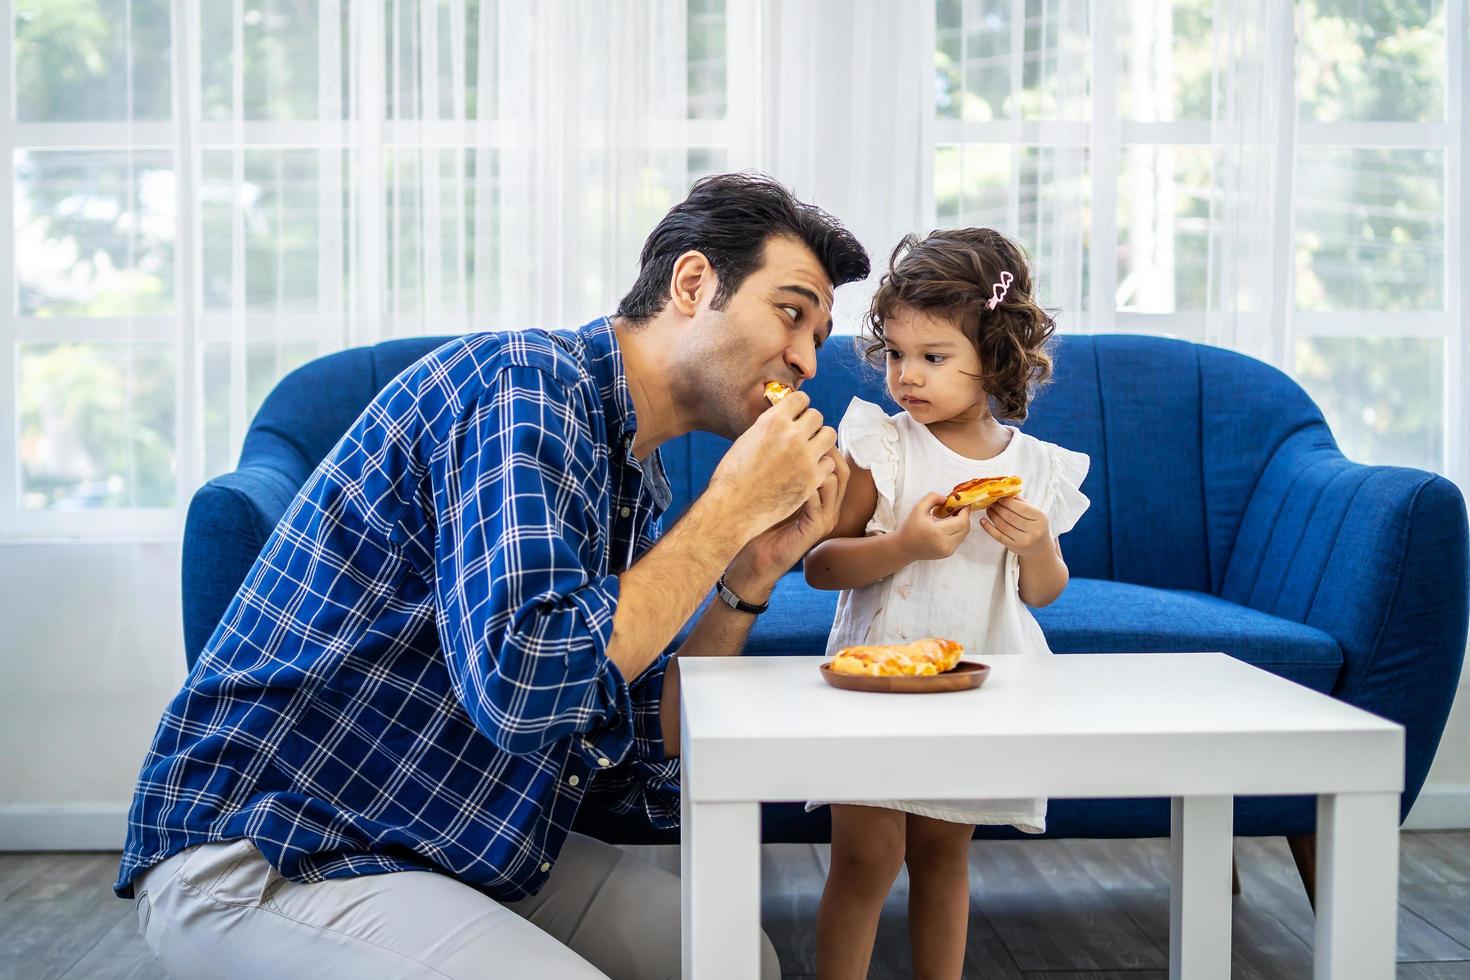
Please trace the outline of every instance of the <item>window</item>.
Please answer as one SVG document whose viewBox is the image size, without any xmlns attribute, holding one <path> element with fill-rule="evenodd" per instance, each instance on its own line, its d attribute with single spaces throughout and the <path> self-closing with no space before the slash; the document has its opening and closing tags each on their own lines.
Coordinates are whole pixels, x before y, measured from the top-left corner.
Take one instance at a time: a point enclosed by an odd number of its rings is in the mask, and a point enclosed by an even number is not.
<svg viewBox="0 0 1470 980">
<path fill-rule="evenodd" d="M 1211 20 L 1222 6 L 1210 0 L 1097 3 L 1031 0 L 936 0 L 933 194 L 935 219 L 940 225 L 989 224 L 1009 232 L 1033 250 L 1044 298 L 1063 310 L 1063 330 L 1132 331 L 1206 339 L 1212 211 L 1220 192 L 1212 135 L 1214 46 L 1226 42 Z M 1291 199 L 1275 203 L 1290 218 L 1264 230 L 1288 256 L 1285 321 L 1278 360 L 1318 400 L 1345 452 L 1358 461 L 1423 466 L 1468 481 L 1461 289 L 1464 229 L 1457 168 L 1463 168 L 1464 5 L 1432 0 L 1300 0 L 1295 9 L 1298 42 L 1285 83 L 1294 87 L 1293 166 Z"/>
<path fill-rule="evenodd" d="M 495 326 L 514 252 L 501 238 L 506 204 L 520 201 L 502 172 L 535 134 L 502 114 L 502 63 L 521 49 L 496 33 L 509 19 L 494 0 L 240 0 L 201 4 L 164 0 L 0 0 L 0 112 L 0 220 L 15 232 L 0 249 L 0 285 L 7 302 L 0 345 L 0 393 L 15 415 L 0 439 L 0 536 L 173 536 L 195 486 L 234 465 L 249 420 L 280 376 L 324 352 L 397 334 L 449 334 Z M 687 0 L 676 54 L 682 59 L 656 166 L 634 175 L 650 227 L 695 176 L 725 168 L 730 140 L 725 0 Z M 590 274 L 587 290 L 616 291 Z"/>
</svg>

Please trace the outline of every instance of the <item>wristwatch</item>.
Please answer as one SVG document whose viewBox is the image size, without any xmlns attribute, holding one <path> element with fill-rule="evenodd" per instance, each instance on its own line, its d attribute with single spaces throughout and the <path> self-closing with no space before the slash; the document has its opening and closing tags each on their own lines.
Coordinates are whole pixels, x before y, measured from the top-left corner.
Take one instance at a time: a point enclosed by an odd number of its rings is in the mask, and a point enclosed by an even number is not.
<svg viewBox="0 0 1470 980">
<path fill-rule="evenodd" d="M 753 615 L 758 615 L 768 610 L 769 602 L 759 605 L 747 602 L 734 593 L 727 585 L 722 575 L 717 584 L 717 590 L 720 597 L 731 608 L 741 612 Z"/>
</svg>

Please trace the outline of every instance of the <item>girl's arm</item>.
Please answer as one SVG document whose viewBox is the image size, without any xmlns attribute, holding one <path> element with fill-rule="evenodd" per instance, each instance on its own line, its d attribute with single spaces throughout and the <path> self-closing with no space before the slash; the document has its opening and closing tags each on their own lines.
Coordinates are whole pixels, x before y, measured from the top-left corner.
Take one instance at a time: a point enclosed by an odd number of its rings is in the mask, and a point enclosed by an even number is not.
<svg viewBox="0 0 1470 980">
<path fill-rule="evenodd" d="M 806 580 L 812 587 L 825 590 L 838 590 L 856 588 L 878 581 L 905 566 L 911 560 L 899 545 L 898 536 L 893 534 L 865 535 L 865 528 L 875 512 L 878 498 L 872 472 L 856 465 L 849 454 L 850 477 L 837 522 L 831 534 L 807 554 L 804 567 Z"/>
<path fill-rule="evenodd" d="M 808 554 L 804 570 L 808 584 L 819 589 L 838 590 L 859 588 L 884 579 L 915 561 L 941 559 L 952 555 L 970 531 L 970 512 L 967 508 L 950 517 L 935 516 L 935 509 L 944 502 L 944 494 L 932 493 L 922 498 L 892 533 L 863 535 L 876 508 L 877 492 L 870 472 L 850 464 L 851 475 L 836 527 L 831 535 Z"/>
<path fill-rule="evenodd" d="M 1068 584 L 1069 573 L 1062 556 L 1059 541 L 1052 536 L 1046 513 L 1018 496 L 997 501 L 982 516 L 979 523 L 988 534 L 1019 556 L 1019 591 L 1022 601 L 1033 608 L 1046 606 L 1056 599 Z"/>
<path fill-rule="evenodd" d="M 1062 556 L 1059 542 L 1053 538 L 1048 545 L 1038 547 L 1034 553 L 1020 555 L 1019 593 L 1023 602 L 1034 608 L 1046 606 L 1056 599 L 1067 586 L 1069 579 L 1069 571 Z"/>
</svg>

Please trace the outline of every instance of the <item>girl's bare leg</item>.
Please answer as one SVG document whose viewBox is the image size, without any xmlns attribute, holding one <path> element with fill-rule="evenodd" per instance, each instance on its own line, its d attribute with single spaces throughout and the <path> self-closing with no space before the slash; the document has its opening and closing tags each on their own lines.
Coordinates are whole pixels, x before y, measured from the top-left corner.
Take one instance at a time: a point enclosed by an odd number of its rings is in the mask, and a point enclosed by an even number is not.
<svg viewBox="0 0 1470 980">
<path fill-rule="evenodd" d="M 817 969 L 820 980 L 862 980 L 866 978 L 882 905 L 904 861 L 906 813 L 864 805 L 832 805 L 832 861 L 819 908 L 817 931 Z"/>
<path fill-rule="evenodd" d="M 956 980 L 962 976 L 969 911 L 969 846 L 974 827 L 908 813 L 905 858 L 909 873 L 909 922 L 914 977 L 918 980 Z"/>
</svg>

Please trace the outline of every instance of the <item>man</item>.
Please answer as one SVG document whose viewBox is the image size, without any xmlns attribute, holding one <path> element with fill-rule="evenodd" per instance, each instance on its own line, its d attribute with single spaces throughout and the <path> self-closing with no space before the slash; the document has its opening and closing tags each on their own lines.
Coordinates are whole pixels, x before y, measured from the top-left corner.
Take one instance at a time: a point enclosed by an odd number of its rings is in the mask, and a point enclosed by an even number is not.
<svg viewBox="0 0 1470 980">
<path fill-rule="evenodd" d="M 638 807 L 658 827 L 677 824 L 678 656 L 735 654 L 779 577 L 833 527 L 848 476 L 831 431 L 799 391 L 769 408 L 762 394 L 768 380 L 798 384 L 816 372 L 816 351 L 830 333 L 833 288 L 867 276 L 868 256 L 837 222 L 766 178 L 734 175 L 703 179 L 656 227 L 642 250 L 640 276 L 615 315 L 567 332 L 529 331 L 473 335 L 449 343 L 403 373 L 378 396 L 296 496 L 162 720 L 141 772 L 116 891 L 135 898 L 145 939 L 173 977 L 669 977 L 679 971 L 678 878 L 569 829 L 587 792 L 621 813 Z M 697 428 L 734 439 L 705 492 L 660 540 L 657 519 L 670 498 L 656 447 Z M 709 607 L 675 656 L 664 651 L 719 579 L 730 597 Z M 763 972 L 779 975 L 773 949 L 763 938 Z"/>
</svg>

